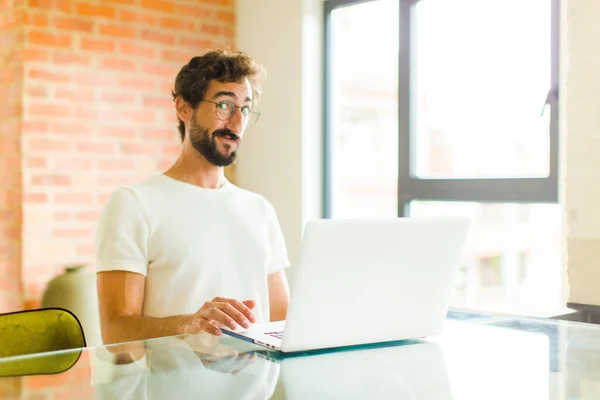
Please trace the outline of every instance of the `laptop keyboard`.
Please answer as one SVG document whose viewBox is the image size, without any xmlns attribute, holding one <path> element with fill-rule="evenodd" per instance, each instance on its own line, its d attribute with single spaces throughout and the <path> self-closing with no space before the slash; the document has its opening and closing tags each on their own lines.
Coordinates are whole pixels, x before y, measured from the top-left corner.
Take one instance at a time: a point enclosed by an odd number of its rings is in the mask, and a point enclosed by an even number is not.
<svg viewBox="0 0 600 400">
<path fill-rule="evenodd" d="M 264 334 L 280 339 L 284 338 L 283 337 L 283 331 L 278 331 L 280 332 L 267 332 Z"/>
</svg>

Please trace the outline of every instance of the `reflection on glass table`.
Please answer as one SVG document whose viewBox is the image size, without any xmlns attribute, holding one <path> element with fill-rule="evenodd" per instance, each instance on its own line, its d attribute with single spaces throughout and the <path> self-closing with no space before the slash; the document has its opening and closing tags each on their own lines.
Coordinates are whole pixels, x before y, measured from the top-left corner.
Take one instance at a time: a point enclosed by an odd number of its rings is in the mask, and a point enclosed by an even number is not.
<svg viewBox="0 0 600 400">
<path fill-rule="evenodd" d="M 600 399 L 600 326 L 564 321 L 456 312 L 450 314 L 441 335 L 421 340 L 414 340 L 351 351 L 334 350 L 314 352 L 308 355 L 284 357 L 229 337 L 217 338 L 202 334 L 191 336 L 169 337 L 120 345 L 85 349 L 76 365 L 69 371 L 54 375 L 0 379 L 0 397 L 19 399 L 47 398 L 144 399 L 181 398 L 226 399 L 419 399 Z M 24 358 L 0 359 L 0 363 L 23 362 Z M 58 356 L 50 353 L 32 357 L 47 360 Z"/>
</svg>

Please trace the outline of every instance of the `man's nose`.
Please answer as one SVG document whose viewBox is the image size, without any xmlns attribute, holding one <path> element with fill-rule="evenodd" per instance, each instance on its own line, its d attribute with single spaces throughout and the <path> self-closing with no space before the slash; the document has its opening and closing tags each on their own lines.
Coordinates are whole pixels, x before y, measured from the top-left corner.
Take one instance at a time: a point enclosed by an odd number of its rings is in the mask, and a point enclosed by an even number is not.
<svg viewBox="0 0 600 400">
<path fill-rule="evenodd" d="M 236 108 L 234 113 L 228 121 L 226 127 L 239 136 L 241 136 L 243 132 L 245 124 L 245 119 L 240 109 Z"/>
</svg>

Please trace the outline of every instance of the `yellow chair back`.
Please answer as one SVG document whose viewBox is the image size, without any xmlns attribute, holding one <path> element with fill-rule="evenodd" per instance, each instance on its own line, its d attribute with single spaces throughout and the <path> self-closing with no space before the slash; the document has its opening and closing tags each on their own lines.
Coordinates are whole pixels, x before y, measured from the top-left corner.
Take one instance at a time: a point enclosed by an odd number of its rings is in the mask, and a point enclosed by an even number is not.
<svg viewBox="0 0 600 400">
<path fill-rule="evenodd" d="M 3 358 L 30 355 L 39 355 L 39 353 L 54 352 L 64 350 L 81 349 L 86 346 L 84 333 L 81 325 L 77 317 L 67 310 L 58 308 L 47 308 L 43 309 L 29 310 L 4 314 L 0 314 L 0 376 L 17 376 L 41 374 L 52 374 L 66 371 L 74 365 L 81 355 L 81 351 L 64 351 L 48 357 L 24 357 L 3 360 Z"/>
</svg>

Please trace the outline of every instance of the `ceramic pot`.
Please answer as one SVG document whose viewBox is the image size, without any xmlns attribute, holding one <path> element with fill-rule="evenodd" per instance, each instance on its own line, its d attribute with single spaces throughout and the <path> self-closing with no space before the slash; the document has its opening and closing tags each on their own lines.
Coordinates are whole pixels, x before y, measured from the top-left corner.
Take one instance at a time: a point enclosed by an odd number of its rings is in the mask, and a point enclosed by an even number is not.
<svg viewBox="0 0 600 400">
<path fill-rule="evenodd" d="M 98 306 L 96 279 L 96 273 L 90 267 L 83 265 L 66 266 L 64 273 L 54 278 L 47 284 L 41 300 L 42 307 L 58 307 L 66 309 L 72 312 L 79 320 L 82 325 L 87 345 L 94 346 L 102 344 Z"/>
</svg>

